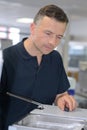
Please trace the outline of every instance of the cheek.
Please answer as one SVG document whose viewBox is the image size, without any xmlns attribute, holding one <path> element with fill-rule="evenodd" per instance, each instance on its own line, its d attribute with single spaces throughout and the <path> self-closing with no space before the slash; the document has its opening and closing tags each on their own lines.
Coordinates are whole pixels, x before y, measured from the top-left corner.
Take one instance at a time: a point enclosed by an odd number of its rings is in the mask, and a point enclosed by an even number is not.
<svg viewBox="0 0 87 130">
<path fill-rule="evenodd" d="M 45 36 L 43 32 L 38 31 L 34 33 L 34 38 L 35 42 L 39 43 L 37 44 L 41 43 L 40 44 L 48 41 L 49 40 L 48 37 Z"/>
<path fill-rule="evenodd" d="M 36 38 L 38 41 L 42 41 L 46 40 L 46 38 L 42 33 L 38 33 L 36 36 Z"/>
</svg>

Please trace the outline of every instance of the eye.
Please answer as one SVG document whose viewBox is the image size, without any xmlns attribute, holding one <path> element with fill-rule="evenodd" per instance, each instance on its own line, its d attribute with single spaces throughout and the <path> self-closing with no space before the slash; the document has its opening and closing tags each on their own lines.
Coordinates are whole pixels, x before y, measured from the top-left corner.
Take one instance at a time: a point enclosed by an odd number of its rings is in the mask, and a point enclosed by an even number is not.
<svg viewBox="0 0 87 130">
<path fill-rule="evenodd" d="M 52 34 L 51 32 L 47 31 L 44 33 L 49 36 Z"/>
<path fill-rule="evenodd" d="M 56 35 L 57 39 L 61 40 L 63 37 L 64 36 L 57 36 Z"/>
<path fill-rule="evenodd" d="M 50 33 L 48 32 L 45 33 L 48 35 L 50 35 Z"/>
</svg>

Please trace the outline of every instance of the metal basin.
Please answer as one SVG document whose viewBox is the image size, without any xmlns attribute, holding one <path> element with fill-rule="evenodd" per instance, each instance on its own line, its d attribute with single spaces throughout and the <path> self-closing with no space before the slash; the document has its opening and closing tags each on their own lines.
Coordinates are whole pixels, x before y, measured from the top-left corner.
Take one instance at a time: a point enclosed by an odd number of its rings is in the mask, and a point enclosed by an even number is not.
<svg viewBox="0 0 87 130">
<path fill-rule="evenodd" d="M 43 110 L 37 109 L 34 110 L 28 115 L 19 122 L 17 122 L 17 126 L 18 125 L 23 128 L 25 127 L 28 128 L 30 129 L 28 130 L 87 130 L 87 109 L 81 109 L 77 108 L 75 111 L 69 112 L 62 111 L 56 106 L 44 105 L 44 109 Z M 17 129 L 17 130 L 21 130 L 21 129 Z M 22 130 L 26 130 L 24 129 L 22 129 Z"/>
<path fill-rule="evenodd" d="M 74 119 L 56 116 L 41 115 L 29 114 L 31 115 L 29 115 L 19 122 L 17 123 L 23 126 L 27 126 L 33 128 L 38 128 L 38 130 L 40 129 L 49 130 L 82 130 L 83 127 L 85 129 L 83 130 L 87 130 L 86 128 L 85 128 L 87 124 L 86 123 L 84 120 Z"/>
</svg>

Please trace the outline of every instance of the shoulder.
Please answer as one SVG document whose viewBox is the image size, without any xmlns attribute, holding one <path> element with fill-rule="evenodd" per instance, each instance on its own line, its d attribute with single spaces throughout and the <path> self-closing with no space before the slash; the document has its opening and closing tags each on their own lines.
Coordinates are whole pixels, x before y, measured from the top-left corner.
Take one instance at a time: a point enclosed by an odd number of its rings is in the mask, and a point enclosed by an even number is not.
<svg viewBox="0 0 87 130">
<path fill-rule="evenodd" d="M 13 45 L 3 50 L 3 54 L 4 56 L 13 55 L 14 53 L 14 55 L 18 53 L 19 51 L 19 50 L 23 49 L 23 45 L 24 41 L 28 38 L 25 38 L 23 39 L 18 43 L 15 45 Z"/>
<path fill-rule="evenodd" d="M 13 45 L 3 50 L 3 58 L 5 58 L 11 56 L 12 58 L 13 54 L 15 56 L 19 47 L 22 46 L 20 44 L 22 43 L 20 42 L 15 45 Z"/>
<path fill-rule="evenodd" d="M 8 53 L 12 52 L 17 48 L 20 43 L 21 42 L 17 43 L 16 45 L 13 45 L 9 47 L 4 49 L 3 52 L 4 53 Z"/>
</svg>

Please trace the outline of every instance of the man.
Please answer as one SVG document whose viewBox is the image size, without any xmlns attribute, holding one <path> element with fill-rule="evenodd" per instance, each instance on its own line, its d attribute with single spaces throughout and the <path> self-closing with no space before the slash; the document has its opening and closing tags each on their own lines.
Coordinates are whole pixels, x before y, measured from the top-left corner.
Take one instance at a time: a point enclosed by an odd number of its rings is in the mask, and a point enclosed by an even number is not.
<svg viewBox="0 0 87 130">
<path fill-rule="evenodd" d="M 16 98 L 7 95 L 7 91 L 13 94 L 27 98 L 30 98 L 41 103 L 46 104 L 50 104 L 50 105 L 55 102 L 55 103 L 60 109 L 64 110 L 65 107 L 68 107 L 70 111 L 74 110 L 76 107 L 76 102 L 73 97 L 68 94 L 67 91 L 70 85 L 69 84 L 63 65 L 62 59 L 59 53 L 53 49 L 60 43 L 60 41 L 63 37 L 68 21 L 68 19 L 64 11 L 60 8 L 55 5 L 47 5 L 39 10 L 34 19 L 34 21 L 30 26 L 30 34 L 29 38 L 26 38 L 16 45 L 8 48 L 3 51 L 3 59 L 4 59 L 2 72 L 0 85 L 0 108 L 1 114 L 0 116 L 3 121 L 4 119 L 4 123 L 2 123 L 3 130 L 7 130 L 8 126 L 20 120 L 36 107 L 35 105 L 26 102 Z"/>
</svg>

